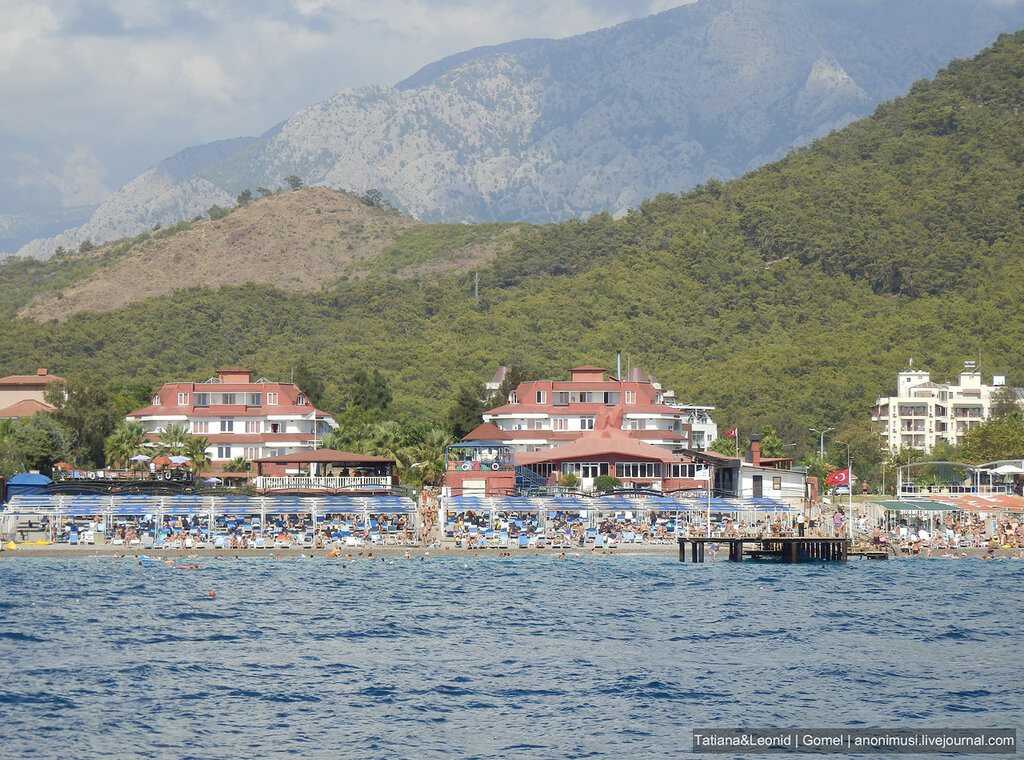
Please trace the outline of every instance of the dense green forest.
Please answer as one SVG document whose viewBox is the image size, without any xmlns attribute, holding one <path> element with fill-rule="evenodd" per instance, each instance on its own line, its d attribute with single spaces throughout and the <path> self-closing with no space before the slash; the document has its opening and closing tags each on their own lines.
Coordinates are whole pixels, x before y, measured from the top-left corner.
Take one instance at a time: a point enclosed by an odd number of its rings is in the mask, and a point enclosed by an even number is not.
<svg viewBox="0 0 1024 760">
<path fill-rule="evenodd" d="M 708 182 L 692 191 L 657 196 L 617 221 L 608 215 L 521 230 L 509 249 L 471 273 L 400 279 L 389 274 L 393 261 L 374 268 L 380 277 L 328 283 L 317 293 L 296 294 L 261 285 L 186 290 L 103 314 L 80 314 L 63 323 L 38 323 L 6 317 L 0 327 L 0 374 L 30 372 L 42 365 L 61 375 L 90 372 L 116 383 L 152 384 L 178 379 L 205 379 L 220 365 L 241 364 L 282 380 L 299 364 L 326 384 L 325 399 L 344 404 L 344 382 L 358 369 L 383 373 L 393 394 L 392 414 L 401 421 L 443 422 L 461 387 L 488 379 L 498 364 L 509 363 L 546 377 L 565 377 L 569 367 L 584 363 L 612 367 L 617 349 L 688 402 L 716 405 L 719 424 L 749 431 L 771 423 L 784 441 L 798 443 L 798 453 L 818 443 L 805 429 L 866 418 L 876 396 L 895 391 L 895 374 L 911 358 L 940 380 L 954 376 L 965 358 L 979 361 L 984 374 L 1006 374 L 1012 384 L 1024 385 L 1024 317 L 1019 306 L 1024 234 L 1024 32 L 1002 37 L 973 61 L 958 61 L 867 118 L 732 183 Z M 24 303 L 30 291 L 102 264 L 69 259 L 39 265 L 13 261 L 0 268 L 5 304 Z"/>
</svg>

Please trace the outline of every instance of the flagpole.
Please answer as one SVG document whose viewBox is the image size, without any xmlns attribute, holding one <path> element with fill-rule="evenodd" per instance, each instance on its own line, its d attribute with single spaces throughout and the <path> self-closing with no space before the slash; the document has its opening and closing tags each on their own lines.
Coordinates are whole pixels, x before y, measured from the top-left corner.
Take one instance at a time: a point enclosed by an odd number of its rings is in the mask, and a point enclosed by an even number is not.
<svg viewBox="0 0 1024 760">
<path fill-rule="evenodd" d="M 852 521 L 853 517 L 852 500 L 853 479 L 852 474 L 851 456 L 849 443 L 847 444 L 848 452 L 848 468 L 847 466 L 849 488 L 848 493 L 848 512 L 849 512 L 847 520 L 848 524 L 848 537 L 852 545 L 853 537 L 853 528 Z"/>
<path fill-rule="evenodd" d="M 711 503 L 712 495 L 713 473 L 713 465 L 708 465 L 708 490 L 707 513 L 707 537 L 711 539 Z"/>
</svg>

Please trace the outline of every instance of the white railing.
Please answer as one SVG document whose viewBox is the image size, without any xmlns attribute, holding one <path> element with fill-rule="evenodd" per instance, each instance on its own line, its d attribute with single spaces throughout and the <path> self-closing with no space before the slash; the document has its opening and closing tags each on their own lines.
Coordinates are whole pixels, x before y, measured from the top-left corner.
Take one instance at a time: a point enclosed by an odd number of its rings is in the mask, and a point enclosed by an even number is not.
<svg viewBox="0 0 1024 760">
<path fill-rule="evenodd" d="M 991 493 L 998 494 L 1008 494 L 1013 492 L 1011 486 L 996 484 L 981 484 L 977 486 L 951 485 L 921 485 L 904 483 L 900 487 L 900 493 L 904 495 L 953 494 L 987 494 Z"/>
<path fill-rule="evenodd" d="M 379 488 L 390 488 L 393 480 L 390 476 L 325 477 L 294 476 L 260 476 L 253 479 L 255 488 L 263 490 L 306 489 L 338 490 L 345 489 L 354 489 L 370 487 Z"/>
</svg>

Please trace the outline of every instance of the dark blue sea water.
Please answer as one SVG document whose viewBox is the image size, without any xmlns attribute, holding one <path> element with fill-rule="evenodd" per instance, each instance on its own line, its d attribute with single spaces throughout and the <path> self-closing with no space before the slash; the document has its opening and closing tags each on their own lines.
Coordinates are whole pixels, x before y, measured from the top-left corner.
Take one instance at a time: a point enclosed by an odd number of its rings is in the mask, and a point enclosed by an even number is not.
<svg viewBox="0 0 1024 760">
<path fill-rule="evenodd" d="M 846 565 L 679 564 L 671 557 L 586 558 L 559 562 L 554 557 L 356 561 L 343 570 L 339 560 L 203 559 L 204 570 L 186 571 L 107 558 L 0 560 L 0 757 L 11 758 L 674 758 L 691 754 L 691 730 L 700 727 L 1022 727 L 1023 561 L 852 561 Z"/>
</svg>

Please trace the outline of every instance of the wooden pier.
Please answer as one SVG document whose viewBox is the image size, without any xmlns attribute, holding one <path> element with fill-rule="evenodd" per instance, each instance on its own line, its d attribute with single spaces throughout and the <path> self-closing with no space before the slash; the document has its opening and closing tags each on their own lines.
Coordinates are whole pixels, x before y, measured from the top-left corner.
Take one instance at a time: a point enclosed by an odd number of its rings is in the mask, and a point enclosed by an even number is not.
<svg viewBox="0 0 1024 760">
<path fill-rule="evenodd" d="M 739 562 L 746 556 L 758 559 L 774 558 L 784 563 L 795 563 L 801 561 L 821 562 L 826 561 L 845 562 L 851 552 L 851 541 L 846 538 L 800 536 L 788 537 L 713 537 L 679 538 L 679 562 L 686 562 L 688 545 L 692 563 L 704 563 L 707 544 L 718 544 L 720 553 L 728 551 L 728 561 Z"/>
</svg>

